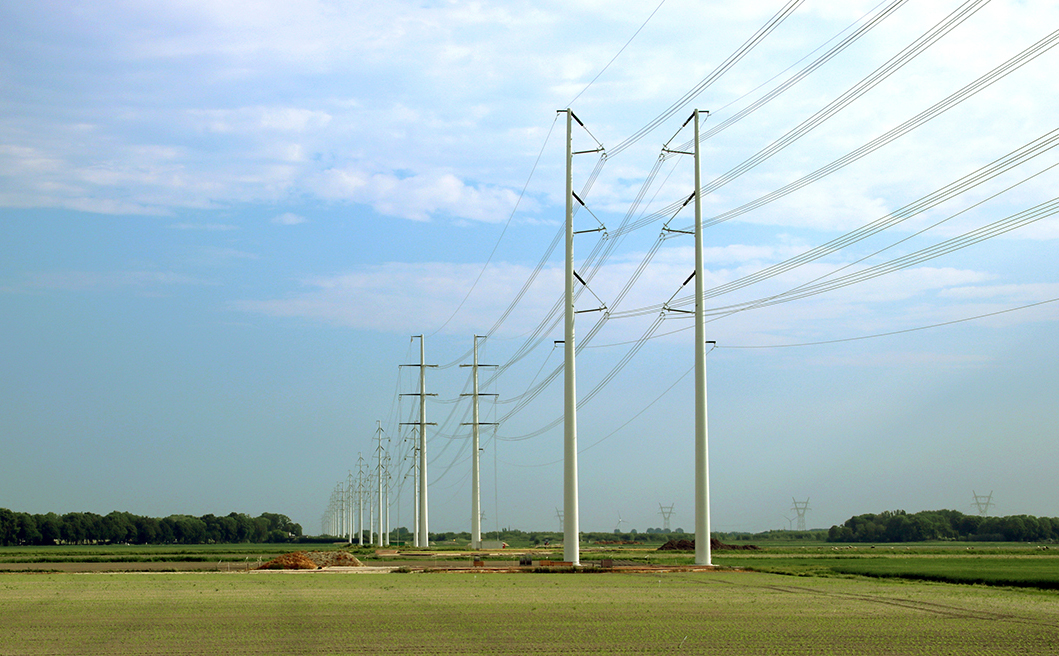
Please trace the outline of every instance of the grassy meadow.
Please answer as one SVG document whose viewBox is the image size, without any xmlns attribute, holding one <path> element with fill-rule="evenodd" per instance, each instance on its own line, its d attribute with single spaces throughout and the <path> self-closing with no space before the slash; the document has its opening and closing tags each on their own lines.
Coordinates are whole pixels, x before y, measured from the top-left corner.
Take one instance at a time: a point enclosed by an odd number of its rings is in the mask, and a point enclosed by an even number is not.
<svg viewBox="0 0 1059 656">
<path fill-rule="evenodd" d="M 1054 594 L 1024 590 L 860 579 L 794 578 L 773 574 L 730 572 L 604 575 L 431 573 L 367 575 L 307 572 L 212 573 L 10 574 L 0 576 L 0 653 L 7 655 L 63 653 L 96 654 L 227 654 L 478 653 L 629 653 L 832 654 L 978 654 L 1053 653 L 1059 646 L 1059 599 Z"/>
<path fill-rule="evenodd" d="M 370 564 L 419 564 L 426 572 L 364 574 L 330 571 L 248 571 L 235 565 L 291 549 L 280 545 L 126 548 L 0 549 L 0 614 L 0 656 L 61 653 L 127 654 L 349 654 L 365 652 L 417 654 L 634 653 L 825 654 L 998 654 L 1059 652 L 1059 596 L 1047 582 L 1055 580 L 1059 554 L 1020 545 L 926 545 L 879 550 L 801 544 L 772 546 L 757 552 L 716 552 L 713 561 L 723 569 L 711 572 L 518 573 L 446 572 L 432 566 L 465 562 L 465 553 L 448 552 L 377 556 L 368 549 L 359 554 Z M 9 571 L 32 567 L 59 568 L 61 559 L 152 558 L 172 558 L 173 569 L 188 568 L 187 557 L 201 558 L 196 571 L 152 572 Z M 685 564 L 693 555 L 638 549 L 586 551 L 585 564 L 604 556 L 622 563 Z M 119 570 L 139 564 L 135 561 L 111 560 L 108 567 Z M 503 564 L 516 554 L 486 557 L 486 564 Z M 1001 583 L 1020 575 L 1029 588 Z M 985 572 L 993 585 L 971 584 Z"/>
</svg>

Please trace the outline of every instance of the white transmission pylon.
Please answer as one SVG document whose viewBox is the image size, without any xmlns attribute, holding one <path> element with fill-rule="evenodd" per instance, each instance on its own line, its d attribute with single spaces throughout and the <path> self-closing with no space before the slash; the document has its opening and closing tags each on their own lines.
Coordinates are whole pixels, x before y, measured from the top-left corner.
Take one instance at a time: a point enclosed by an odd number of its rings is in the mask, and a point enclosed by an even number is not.
<svg viewBox="0 0 1059 656">
<path fill-rule="evenodd" d="M 972 491 L 974 499 L 973 505 L 977 508 L 979 516 L 985 516 L 988 514 L 990 507 L 996 505 L 991 501 L 993 492 L 992 490 L 988 495 L 978 495 L 973 489 Z"/>
<path fill-rule="evenodd" d="M 795 511 L 797 515 L 797 530 L 802 531 L 808 530 L 806 528 L 805 515 L 807 511 L 811 510 L 808 505 L 809 501 L 808 497 L 804 502 L 799 502 L 792 497 L 793 504 L 791 510 Z"/>
<path fill-rule="evenodd" d="M 660 512 L 663 518 L 663 531 L 667 533 L 671 531 L 671 517 L 673 513 L 674 503 L 667 507 L 663 506 L 659 502 Z"/>
</svg>

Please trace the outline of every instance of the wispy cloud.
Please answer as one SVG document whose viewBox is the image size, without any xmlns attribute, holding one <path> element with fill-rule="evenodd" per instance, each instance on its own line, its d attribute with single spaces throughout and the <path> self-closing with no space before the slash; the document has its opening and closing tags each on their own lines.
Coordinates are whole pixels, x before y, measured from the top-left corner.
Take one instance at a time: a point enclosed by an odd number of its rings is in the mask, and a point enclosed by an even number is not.
<svg viewBox="0 0 1059 656">
<path fill-rule="evenodd" d="M 217 284 L 204 278 L 168 271 L 142 271 L 64 271 L 42 272 L 24 274 L 19 282 L 1 288 L 8 292 L 26 292 L 36 290 L 75 291 L 105 291 L 126 288 L 147 289 L 184 285 L 209 285 Z"/>
<path fill-rule="evenodd" d="M 212 232 L 237 230 L 238 226 L 230 224 L 208 223 L 176 223 L 169 226 L 171 229 L 195 231 L 198 230 Z"/>
<path fill-rule="evenodd" d="M 308 221 L 305 217 L 297 214 L 288 212 L 274 217 L 270 220 L 273 224 L 282 225 L 290 226 L 302 224 Z"/>
</svg>

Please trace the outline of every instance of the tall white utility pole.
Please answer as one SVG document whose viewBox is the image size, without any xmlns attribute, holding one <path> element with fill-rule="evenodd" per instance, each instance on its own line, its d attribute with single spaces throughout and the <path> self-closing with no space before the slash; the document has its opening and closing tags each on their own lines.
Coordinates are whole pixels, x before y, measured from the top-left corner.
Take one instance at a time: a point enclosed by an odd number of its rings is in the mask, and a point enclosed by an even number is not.
<svg viewBox="0 0 1059 656">
<path fill-rule="evenodd" d="M 695 203 L 695 520 L 696 552 L 695 561 L 697 565 L 712 565 L 711 558 L 709 505 L 708 437 L 707 400 L 706 353 L 704 299 L 704 259 L 701 190 L 700 116 L 697 108 L 694 112 L 694 167 Z"/>
<path fill-rule="evenodd" d="M 420 484 L 418 472 L 418 444 L 417 435 L 418 425 L 412 427 L 412 441 L 413 445 L 411 450 L 412 460 L 413 486 L 413 546 L 419 546 L 419 484 Z"/>
<path fill-rule="evenodd" d="M 564 367 L 564 560 L 574 565 L 579 565 L 579 535 L 577 457 L 574 324 L 575 322 L 574 293 L 574 273 L 573 250 L 574 245 L 572 165 L 573 158 L 572 143 L 572 131 L 573 111 L 566 108 L 566 169 L 565 192 L 566 197 L 565 214 L 566 225 L 565 242 L 565 304 Z"/>
<path fill-rule="evenodd" d="M 348 528 L 348 538 L 347 543 L 351 545 L 353 540 L 354 523 L 353 484 L 353 478 L 351 470 L 348 471 L 346 492 L 347 502 Z"/>
<path fill-rule="evenodd" d="M 478 373 L 479 367 L 493 367 L 497 365 L 480 365 L 478 361 L 478 341 L 480 336 L 475 335 L 473 349 L 472 380 L 472 423 L 472 461 L 471 536 L 471 549 L 481 549 L 481 511 L 480 488 L 480 441 L 479 400 Z"/>
<path fill-rule="evenodd" d="M 364 519 L 364 496 L 365 492 L 364 471 L 364 463 L 362 454 L 358 453 L 358 504 L 359 506 L 357 524 L 358 545 L 363 547 L 364 541 L 363 537 Z"/>
<path fill-rule="evenodd" d="M 385 522 L 384 545 L 390 546 L 390 534 L 391 530 L 390 519 L 391 499 L 390 501 L 391 483 L 391 477 L 390 472 L 391 460 L 389 452 L 389 438 L 387 438 L 388 446 L 386 450 L 384 472 L 385 470 L 385 481 L 384 485 L 385 495 Z"/>
<path fill-rule="evenodd" d="M 370 462 L 370 456 L 369 458 L 369 469 L 367 490 L 368 494 L 369 522 L 368 520 L 368 541 L 369 545 L 373 543 L 374 515 L 374 506 L 371 501 L 370 490 L 371 483 Z"/>
<path fill-rule="evenodd" d="M 425 360 L 425 340 L 423 335 L 413 336 L 420 338 L 420 364 L 404 365 L 420 367 L 419 393 L 403 394 L 401 396 L 419 396 L 420 409 L 418 426 L 419 430 L 419 465 L 418 469 L 419 483 L 419 489 L 416 538 L 415 547 L 429 547 L 428 511 L 427 494 L 428 489 L 427 480 L 426 432 L 425 427 L 429 424 L 426 420 L 426 380 L 425 373 L 427 367 L 434 367 L 438 365 L 426 365 Z M 436 396 L 435 393 L 428 396 Z"/>
<path fill-rule="evenodd" d="M 377 546 L 382 547 L 384 535 L 384 519 L 383 510 L 384 498 L 383 494 L 384 462 L 384 451 L 382 446 L 383 430 L 381 427 L 381 421 L 377 421 L 377 426 L 376 437 L 378 444 L 376 451 L 377 458 L 378 498 L 378 504 L 379 516 Z"/>
</svg>

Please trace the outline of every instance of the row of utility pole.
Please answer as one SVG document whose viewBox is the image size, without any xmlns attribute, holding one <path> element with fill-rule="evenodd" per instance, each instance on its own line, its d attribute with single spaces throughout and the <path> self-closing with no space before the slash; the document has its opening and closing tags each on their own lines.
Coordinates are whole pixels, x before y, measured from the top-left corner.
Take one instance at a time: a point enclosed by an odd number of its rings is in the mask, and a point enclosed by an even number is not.
<svg viewBox="0 0 1059 656">
<path fill-rule="evenodd" d="M 564 510 L 561 514 L 564 531 L 564 561 L 579 566 L 579 539 L 575 348 L 575 279 L 585 285 L 574 269 L 574 237 L 577 233 L 573 224 L 573 156 L 582 153 L 599 152 L 604 149 L 574 152 L 573 147 L 573 122 L 584 125 L 569 108 L 558 112 L 566 114 L 566 224 L 564 324 Z M 696 565 L 711 565 L 709 498 L 707 398 L 706 375 L 706 355 L 711 341 L 706 340 L 704 294 L 704 259 L 701 184 L 700 111 L 696 109 L 682 127 L 694 122 L 694 152 L 694 164 L 695 259 L 693 276 L 695 283 L 695 356 L 695 410 L 694 429 L 695 451 L 695 505 Z"/>
<path fill-rule="evenodd" d="M 355 534 L 359 543 L 363 545 L 365 503 L 369 507 L 368 536 L 369 544 L 377 527 L 376 546 L 390 545 L 389 511 L 392 480 L 390 473 L 390 455 L 383 442 L 390 443 L 379 421 L 374 438 L 377 442 L 375 452 L 376 470 L 365 477 L 363 456 L 359 457 L 356 485 L 351 471 L 344 486 L 341 481 L 332 493 L 329 505 L 321 521 L 323 534 L 347 537 L 351 545 Z M 401 426 L 412 426 L 412 462 L 411 467 L 413 494 L 413 544 L 417 547 L 429 547 L 429 523 L 428 504 L 426 427 L 437 423 L 427 421 L 426 397 L 437 395 L 426 392 L 426 369 L 438 366 L 426 364 L 424 335 L 412 336 L 420 341 L 420 362 L 400 366 L 419 367 L 419 391 L 400 395 L 419 397 L 419 416 L 417 422 L 401 422 Z M 472 496 L 471 500 L 472 548 L 481 549 L 480 444 L 480 426 L 497 424 L 479 421 L 479 398 L 497 395 L 479 393 L 479 369 L 497 366 L 480 364 L 478 360 L 479 341 L 485 337 L 474 335 L 473 362 L 463 366 L 472 368 L 473 392 L 465 395 L 473 398 L 472 422 L 466 425 L 472 426 Z M 377 501 L 378 521 L 373 517 Z M 372 490 L 372 483 L 378 489 Z"/>
<path fill-rule="evenodd" d="M 574 247 L 573 202 L 576 197 L 573 190 L 573 156 L 579 154 L 605 152 L 603 148 L 577 152 L 573 150 L 573 121 L 585 127 L 570 109 L 565 109 L 566 127 L 566 199 L 564 297 L 564 502 L 562 511 L 556 509 L 564 534 L 564 562 L 580 566 L 579 531 L 575 317 L 575 280 L 588 286 L 574 269 Z M 705 340 L 704 275 L 704 258 L 701 191 L 700 111 L 696 109 L 685 123 L 694 122 L 694 152 L 685 154 L 694 155 L 694 177 L 695 249 L 693 278 L 695 282 L 695 336 L 694 340 L 695 386 L 694 444 L 696 565 L 711 565 L 709 493 L 706 355 L 711 341 Z M 400 425 L 412 425 L 419 444 L 413 449 L 414 544 L 418 547 L 429 547 L 427 426 L 436 424 L 427 421 L 426 404 L 427 396 L 426 369 L 437 366 L 426 364 L 424 335 L 418 335 L 420 346 L 420 363 L 401 366 L 419 367 L 419 391 L 401 395 L 419 398 L 419 421 Z M 478 369 L 496 365 L 480 365 L 478 359 L 479 335 L 474 337 L 474 358 L 472 366 L 473 392 L 464 396 L 472 396 L 472 479 L 471 506 L 472 548 L 481 548 L 480 457 L 479 422 L 479 402 Z M 324 517 L 325 533 L 347 535 L 352 543 L 354 490 L 351 472 L 343 493 L 341 482 L 332 495 L 332 504 Z M 389 492 L 388 457 L 382 445 L 384 430 L 377 428 L 376 471 L 378 510 L 378 545 L 388 543 L 388 501 L 383 496 Z M 356 489 L 358 540 L 363 543 L 362 525 L 365 488 L 362 461 Z"/>
</svg>

